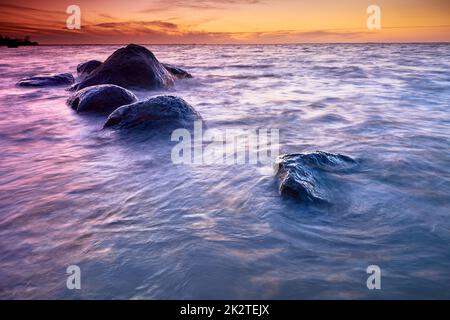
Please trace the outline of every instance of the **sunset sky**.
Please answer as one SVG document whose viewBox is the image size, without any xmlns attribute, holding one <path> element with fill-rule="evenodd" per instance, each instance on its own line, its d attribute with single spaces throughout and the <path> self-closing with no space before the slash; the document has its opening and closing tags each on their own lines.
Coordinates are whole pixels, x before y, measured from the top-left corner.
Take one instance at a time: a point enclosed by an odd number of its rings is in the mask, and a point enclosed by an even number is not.
<svg viewBox="0 0 450 320">
<path fill-rule="evenodd" d="M 32 39 L 44 44 L 84 44 L 161 43 L 288 43 L 311 42 L 411 42 L 450 41 L 450 0 L 369 0 L 206 0 L 130 0 L 126 1 L 96 0 L 61 1 L 51 0 L 20 0 L 10 1 L 0 0 L 0 34 L 16 37 L 22 37 L 29 35 Z M 381 7 L 382 30 L 371 31 L 366 28 L 367 7 L 373 3 Z M 66 29 L 67 7 L 74 4 L 80 6 L 82 21 L 81 30 L 70 30 Z"/>
</svg>

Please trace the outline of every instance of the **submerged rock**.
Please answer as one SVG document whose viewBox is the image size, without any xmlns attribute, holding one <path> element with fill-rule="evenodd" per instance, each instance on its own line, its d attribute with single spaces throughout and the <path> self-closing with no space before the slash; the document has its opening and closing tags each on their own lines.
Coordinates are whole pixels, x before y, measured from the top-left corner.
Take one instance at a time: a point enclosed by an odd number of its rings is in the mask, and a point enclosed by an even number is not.
<svg viewBox="0 0 450 320">
<path fill-rule="evenodd" d="M 121 127 L 131 127 L 139 125 L 154 125 L 158 126 L 163 125 L 185 125 L 201 118 L 200 114 L 190 105 L 182 99 L 174 96 L 165 95 L 155 97 L 142 101 L 120 107 L 111 114 L 106 121 L 103 127 L 110 127 L 114 126 Z"/>
<path fill-rule="evenodd" d="M 74 83 L 74 76 L 70 73 L 63 73 L 61 74 L 43 74 L 25 78 L 21 79 L 17 84 L 18 86 L 29 87 L 35 87 L 56 86 L 69 85 Z"/>
<path fill-rule="evenodd" d="M 102 64 L 95 69 L 83 80 L 72 87 L 72 89 L 79 90 L 89 86 L 103 84 L 114 84 L 125 88 L 150 89 L 163 88 L 173 84 L 174 78 L 170 73 L 156 58 L 153 53 L 144 47 L 137 45 L 131 44 L 123 48 L 117 50 Z"/>
<path fill-rule="evenodd" d="M 103 63 L 97 60 L 91 60 L 83 63 L 80 63 L 77 67 L 77 73 L 80 78 L 84 78 L 90 74 Z"/>
<path fill-rule="evenodd" d="M 178 67 L 168 64 L 163 63 L 162 65 L 175 77 L 178 79 L 191 78 L 192 78 L 192 75 L 186 71 Z"/>
<path fill-rule="evenodd" d="M 305 202 L 314 203 L 328 203 L 332 197 L 332 182 L 328 179 L 330 173 L 344 172 L 352 167 L 356 164 L 355 160 L 345 155 L 317 151 L 309 154 L 291 154 L 280 156 L 278 162 L 279 167 L 277 175 L 279 179 L 279 190 L 280 194 L 290 196 Z"/>
<path fill-rule="evenodd" d="M 73 94 L 67 101 L 67 103 L 70 107 L 78 112 L 91 111 L 108 113 L 112 112 L 121 106 L 133 103 L 139 99 L 130 91 L 119 86 L 106 84 L 107 85 L 100 85 L 88 87 Z"/>
</svg>

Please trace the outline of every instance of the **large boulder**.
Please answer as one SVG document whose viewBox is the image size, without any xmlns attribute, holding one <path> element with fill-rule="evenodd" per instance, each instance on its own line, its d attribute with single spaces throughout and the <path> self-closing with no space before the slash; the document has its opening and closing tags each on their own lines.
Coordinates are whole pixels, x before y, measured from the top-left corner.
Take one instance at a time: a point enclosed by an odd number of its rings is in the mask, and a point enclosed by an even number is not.
<svg viewBox="0 0 450 320">
<path fill-rule="evenodd" d="M 194 108 L 181 98 L 167 95 L 153 97 L 146 100 L 123 106 L 111 113 L 104 125 L 104 127 L 112 127 L 112 126 L 124 128 L 132 127 L 140 125 L 159 126 L 163 125 L 167 126 L 174 125 L 181 126 L 190 124 L 197 120 L 201 119 L 200 115 Z"/>
<path fill-rule="evenodd" d="M 192 75 L 186 71 L 176 66 L 175 66 L 168 64 L 163 63 L 162 65 L 175 77 L 178 79 L 191 78 L 192 78 Z"/>
<path fill-rule="evenodd" d="M 85 78 L 89 75 L 97 68 L 103 63 L 97 60 L 91 60 L 86 62 L 78 64 L 77 69 L 77 73 L 79 78 Z"/>
<path fill-rule="evenodd" d="M 306 154 L 291 154 L 280 156 L 278 160 L 278 168 L 279 190 L 280 194 L 293 197 L 303 202 L 310 203 L 330 203 L 334 197 L 332 191 L 334 184 L 333 174 L 345 173 L 355 165 L 356 161 L 349 157 L 344 155 L 317 151 L 317 152 Z"/>
<path fill-rule="evenodd" d="M 64 73 L 60 74 L 43 74 L 25 78 L 21 79 L 17 84 L 18 86 L 27 87 L 39 87 L 54 86 L 58 86 L 69 85 L 74 83 L 74 76 L 70 73 Z"/>
<path fill-rule="evenodd" d="M 67 101 L 67 104 L 73 109 L 78 112 L 92 111 L 104 113 L 110 113 L 117 109 L 118 107 L 136 102 L 138 99 L 133 93 L 126 89 L 115 85 L 106 84 L 104 85 L 98 85 L 85 88 L 71 95 Z"/>
<path fill-rule="evenodd" d="M 137 45 L 131 44 L 123 48 L 117 50 L 102 64 L 98 67 L 82 81 L 74 85 L 72 89 L 79 90 L 89 86 L 103 84 L 114 84 L 125 88 L 144 89 L 154 89 L 167 87 L 173 84 L 174 78 L 170 73 L 156 58 L 153 53 L 144 47 Z"/>
</svg>

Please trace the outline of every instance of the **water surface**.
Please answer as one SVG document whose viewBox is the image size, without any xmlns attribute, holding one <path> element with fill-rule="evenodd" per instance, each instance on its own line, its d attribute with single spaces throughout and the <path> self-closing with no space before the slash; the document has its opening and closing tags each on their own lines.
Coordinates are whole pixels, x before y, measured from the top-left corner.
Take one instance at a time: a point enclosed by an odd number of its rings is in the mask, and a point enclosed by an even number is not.
<svg viewBox="0 0 450 320">
<path fill-rule="evenodd" d="M 195 79 L 178 81 L 174 88 L 163 92 L 181 96 L 200 112 L 208 126 L 217 130 L 269 128 L 279 128 L 281 153 L 294 153 L 320 150 L 348 155 L 359 162 L 358 170 L 333 186 L 334 202 L 326 207 L 305 204 L 278 196 L 276 177 L 262 176 L 255 165 L 197 166 L 175 165 L 170 161 L 171 142 L 168 135 L 139 131 L 127 134 L 100 130 L 105 117 L 75 114 L 65 103 L 69 93 L 63 88 L 20 89 L 14 85 L 20 78 L 44 72 L 75 72 L 78 63 L 91 59 L 105 60 L 118 46 L 36 47 L 0 50 L 0 148 L 0 298 L 48 298 L 201 299 L 400 298 L 450 298 L 450 90 L 450 45 L 399 44 L 395 45 L 286 45 L 250 46 L 148 46 L 161 61 L 187 68 Z M 66 290 L 66 267 L 73 264 L 80 265 L 82 272 L 82 291 Z M 373 263 L 382 268 L 382 291 L 368 291 L 366 268 Z M 142 98 L 162 93 L 153 91 L 135 93 Z"/>
</svg>

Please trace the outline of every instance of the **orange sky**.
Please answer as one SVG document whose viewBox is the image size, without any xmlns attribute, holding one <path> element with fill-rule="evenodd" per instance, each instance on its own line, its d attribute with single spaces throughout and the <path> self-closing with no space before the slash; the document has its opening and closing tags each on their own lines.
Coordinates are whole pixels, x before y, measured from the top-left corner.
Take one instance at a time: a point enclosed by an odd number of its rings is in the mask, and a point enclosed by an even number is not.
<svg viewBox="0 0 450 320">
<path fill-rule="evenodd" d="M 48 1 L 22 0 L 8 1 L 0 0 L 0 34 L 18 37 L 30 35 L 33 40 L 48 44 L 110 43 L 114 44 L 131 43 L 288 43 L 311 42 L 409 42 L 450 41 L 450 0 L 370 0 L 235 0 L 133 0 L 123 1 L 91 0 Z M 378 4 L 381 8 L 382 29 L 378 31 L 369 31 L 366 26 L 366 8 L 372 4 Z M 75 31 L 66 29 L 66 8 L 73 4 L 80 5 L 82 16 L 81 30 Z"/>
</svg>

